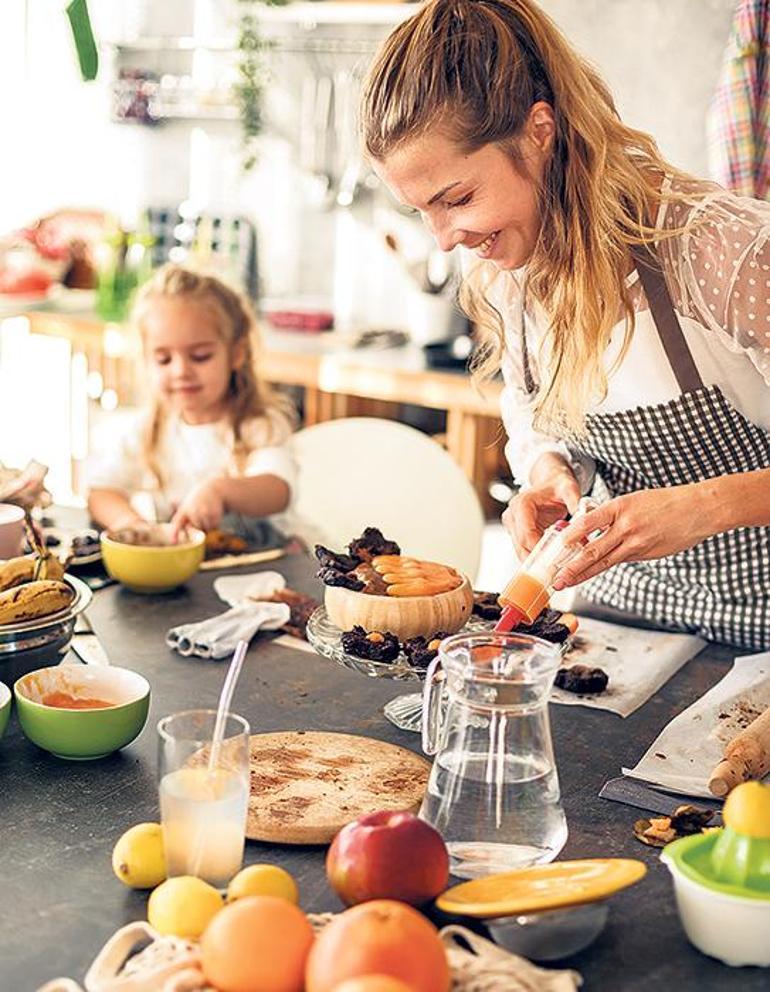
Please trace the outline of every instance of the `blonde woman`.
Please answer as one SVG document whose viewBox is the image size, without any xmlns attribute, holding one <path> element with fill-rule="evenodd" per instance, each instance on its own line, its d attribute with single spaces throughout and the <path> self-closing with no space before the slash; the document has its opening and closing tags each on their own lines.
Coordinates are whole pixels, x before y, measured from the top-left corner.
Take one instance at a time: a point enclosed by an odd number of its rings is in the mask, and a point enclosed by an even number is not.
<svg viewBox="0 0 770 992">
<path fill-rule="evenodd" d="M 172 520 L 177 531 L 188 524 L 206 531 L 224 526 L 250 539 L 253 544 L 272 542 L 276 516 L 287 508 L 295 478 L 295 465 L 285 444 L 292 431 L 293 416 L 290 407 L 260 380 L 256 363 L 257 340 L 254 315 L 245 298 L 217 278 L 171 264 L 159 270 L 141 290 L 131 315 L 141 334 L 152 397 L 151 406 L 109 452 L 97 454 L 89 468 L 89 509 L 95 521 L 106 528 L 124 527 L 143 520 L 132 504 L 132 495 L 149 490 L 154 498 L 156 520 Z"/>
<path fill-rule="evenodd" d="M 770 205 L 732 195 L 714 184 L 685 175 L 663 160 L 652 138 L 621 123 L 606 85 L 532 0 L 433 0 L 391 34 L 370 70 L 361 106 L 364 143 L 375 169 L 399 200 L 419 212 L 444 251 L 460 245 L 473 260 L 463 295 L 486 340 L 476 367 L 481 374 L 501 367 L 505 381 L 503 417 L 509 435 L 508 456 L 521 489 L 503 516 L 520 555 L 530 550 L 546 525 L 573 510 L 581 493 L 594 491 L 607 501 L 569 529 L 573 540 L 599 528 L 603 533 L 561 573 L 559 588 L 586 582 L 582 590 L 594 601 L 664 625 L 756 650 L 770 646 Z"/>
</svg>

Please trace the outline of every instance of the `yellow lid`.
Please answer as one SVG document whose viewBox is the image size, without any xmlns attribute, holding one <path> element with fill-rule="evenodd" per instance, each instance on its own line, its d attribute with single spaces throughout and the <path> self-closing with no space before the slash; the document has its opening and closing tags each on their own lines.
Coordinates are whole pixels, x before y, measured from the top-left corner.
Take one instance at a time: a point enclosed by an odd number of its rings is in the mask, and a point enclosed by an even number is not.
<svg viewBox="0 0 770 992">
<path fill-rule="evenodd" d="M 640 880 L 647 873 L 644 862 L 628 859 L 586 859 L 571 861 L 555 862 L 473 880 L 450 888 L 436 900 L 436 905 L 444 912 L 480 918 L 507 916 L 599 901 Z"/>
</svg>

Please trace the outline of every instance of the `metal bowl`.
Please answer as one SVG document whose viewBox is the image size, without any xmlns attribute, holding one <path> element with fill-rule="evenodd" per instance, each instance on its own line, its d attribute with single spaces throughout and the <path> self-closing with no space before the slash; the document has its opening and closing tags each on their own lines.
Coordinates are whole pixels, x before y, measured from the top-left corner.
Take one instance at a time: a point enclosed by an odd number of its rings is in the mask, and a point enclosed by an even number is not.
<svg viewBox="0 0 770 992">
<path fill-rule="evenodd" d="M 0 625 L 0 677 L 8 684 L 28 671 L 57 663 L 67 651 L 72 638 L 77 616 L 87 608 L 92 598 L 92 591 L 83 581 L 67 573 L 63 579 L 74 591 L 74 599 L 66 609 L 35 619 L 13 624 Z"/>
</svg>

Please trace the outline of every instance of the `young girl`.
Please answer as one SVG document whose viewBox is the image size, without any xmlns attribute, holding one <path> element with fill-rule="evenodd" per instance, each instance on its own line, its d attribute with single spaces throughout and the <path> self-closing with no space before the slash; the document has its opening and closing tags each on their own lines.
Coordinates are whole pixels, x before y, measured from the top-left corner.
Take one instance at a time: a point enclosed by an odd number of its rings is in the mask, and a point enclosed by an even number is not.
<svg viewBox="0 0 770 992">
<path fill-rule="evenodd" d="M 218 528 L 232 530 L 256 544 L 270 544 L 277 536 L 270 518 L 287 508 L 295 476 L 294 464 L 285 443 L 292 432 L 293 414 L 290 405 L 260 380 L 255 366 L 256 330 L 253 312 L 242 296 L 216 278 L 170 264 L 159 270 L 140 292 L 131 317 L 141 334 L 153 397 L 151 406 L 108 452 L 98 453 L 89 466 L 89 510 L 96 523 L 111 530 L 144 521 L 132 504 L 132 495 L 148 490 L 153 496 L 156 520 L 173 522 L 176 532 L 188 524 L 206 531 Z"/>
<path fill-rule="evenodd" d="M 506 382 L 502 412 L 510 438 L 508 453 L 521 488 L 503 517 L 521 554 L 528 552 L 548 524 L 574 510 L 581 493 L 591 490 L 606 502 L 571 526 L 567 539 L 575 543 L 594 530 L 601 531 L 563 571 L 556 588 L 586 581 L 585 592 L 596 604 L 758 651 L 770 647 L 770 207 L 678 171 L 663 159 L 651 137 L 622 123 L 607 87 L 532 0 L 430 0 L 391 34 L 369 73 L 361 112 L 364 140 L 375 169 L 400 201 L 419 212 L 444 250 L 461 246 L 473 263 L 465 297 L 487 340 L 487 367 L 501 367 Z"/>
</svg>

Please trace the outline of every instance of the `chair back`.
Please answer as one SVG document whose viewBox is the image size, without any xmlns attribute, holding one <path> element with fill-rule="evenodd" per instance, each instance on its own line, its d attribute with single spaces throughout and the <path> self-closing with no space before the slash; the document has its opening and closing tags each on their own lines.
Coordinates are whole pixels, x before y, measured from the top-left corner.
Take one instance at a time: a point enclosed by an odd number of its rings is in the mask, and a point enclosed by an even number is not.
<svg viewBox="0 0 770 992">
<path fill-rule="evenodd" d="M 309 544 L 319 542 L 335 550 L 341 550 L 367 526 L 375 526 L 399 544 L 404 554 L 451 565 L 473 580 L 479 567 L 484 519 L 478 496 L 462 470 L 441 446 L 426 435 L 407 425 L 384 419 L 360 417 L 326 422 L 297 431 L 292 440 L 299 471 L 292 516 L 296 516 L 295 529 Z"/>
</svg>

